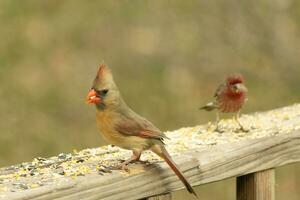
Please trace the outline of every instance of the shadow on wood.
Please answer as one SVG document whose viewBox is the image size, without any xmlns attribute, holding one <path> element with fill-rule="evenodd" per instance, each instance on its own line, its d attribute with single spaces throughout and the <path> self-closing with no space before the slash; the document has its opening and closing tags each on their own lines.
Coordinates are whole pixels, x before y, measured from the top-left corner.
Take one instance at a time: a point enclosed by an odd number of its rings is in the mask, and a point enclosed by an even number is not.
<svg viewBox="0 0 300 200">
<path fill-rule="evenodd" d="M 252 174 L 245 175 L 237 178 L 237 200 L 274 200 L 275 198 L 275 171 L 274 169 L 270 169 L 264 171 L 252 173 Z"/>
</svg>

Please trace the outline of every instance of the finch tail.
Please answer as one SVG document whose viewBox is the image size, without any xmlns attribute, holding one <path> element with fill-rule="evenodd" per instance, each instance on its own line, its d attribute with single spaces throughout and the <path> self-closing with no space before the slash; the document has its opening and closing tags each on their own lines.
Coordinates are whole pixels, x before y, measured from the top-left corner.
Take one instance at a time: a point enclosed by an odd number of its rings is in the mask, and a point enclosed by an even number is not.
<svg viewBox="0 0 300 200">
<path fill-rule="evenodd" d="M 216 104 L 213 102 L 211 102 L 209 103 L 204 106 L 199 108 L 199 110 L 202 110 L 211 111 L 217 108 Z"/>
<path fill-rule="evenodd" d="M 196 193 L 190 184 L 181 171 L 178 167 L 176 163 L 171 159 L 171 157 L 167 151 L 164 147 L 165 146 L 160 146 L 160 150 L 159 151 L 155 151 L 154 149 L 152 150 L 166 161 L 166 162 L 178 177 L 184 185 L 188 191 L 190 193 L 194 195 L 197 199 L 198 197 Z"/>
</svg>

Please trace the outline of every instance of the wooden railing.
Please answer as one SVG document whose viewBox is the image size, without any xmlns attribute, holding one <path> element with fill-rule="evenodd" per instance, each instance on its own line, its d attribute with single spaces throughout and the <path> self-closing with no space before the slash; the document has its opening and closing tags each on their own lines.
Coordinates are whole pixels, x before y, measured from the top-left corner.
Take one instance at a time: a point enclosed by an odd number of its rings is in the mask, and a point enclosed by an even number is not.
<svg viewBox="0 0 300 200">
<path fill-rule="evenodd" d="M 222 120 L 220 126 L 224 133 L 213 132 L 213 124 L 209 124 L 190 128 L 185 128 L 175 131 L 165 133 L 171 138 L 167 143 L 167 148 L 193 186 L 198 186 L 204 184 L 222 180 L 232 177 L 237 177 L 237 200 L 275 200 L 274 190 L 275 180 L 274 175 L 276 167 L 300 161 L 300 104 L 287 107 L 266 112 L 242 116 L 241 121 L 250 132 L 240 132 L 236 123 L 231 120 Z M 70 154 L 60 154 L 59 156 L 46 159 L 38 158 L 31 162 L 0 169 L 0 199 L 21 200 L 31 199 L 38 200 L 50 200 L 54 199 L 69 200 L 81 199 L 86 200 L 102 199 L 106 200 L 149 199 L 172 199 L 171 192 L 183 189 L 183 185 L 167 165 L 150 152 L 145 152 L 141 158 L 149 163 L 131 164 L 129 173 L 118 170 L 109 171 L 109 167 L 119 165 L 121 159 L 125 159 L 130 156 L 130 152 L 115 147 L 107 146 L 102 148 L 88 149 Z M 187 199 L 195 199 L 191 195 Z"/>
</svg>

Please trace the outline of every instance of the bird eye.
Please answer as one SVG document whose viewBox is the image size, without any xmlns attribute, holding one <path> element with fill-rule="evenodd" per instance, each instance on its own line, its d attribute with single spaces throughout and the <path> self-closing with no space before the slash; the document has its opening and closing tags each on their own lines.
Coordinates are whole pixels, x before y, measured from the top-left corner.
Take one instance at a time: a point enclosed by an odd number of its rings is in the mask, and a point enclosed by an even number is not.
<svg viewBox="0 0 300 200">
<path fill-rule="evenodd" d="M 101 96 L 105 96 L 108 92 L 110 90 L 106 89 L 102 89 L 104 90 L 100 90 L 99 92 Z"/>
<path fill-rule="evenodd" d="M 234 91 L 237 92 L 239 92 L 240 89 L 238 85 L 237 86 L 236 84 L 232 86 Z"/>
</svg>

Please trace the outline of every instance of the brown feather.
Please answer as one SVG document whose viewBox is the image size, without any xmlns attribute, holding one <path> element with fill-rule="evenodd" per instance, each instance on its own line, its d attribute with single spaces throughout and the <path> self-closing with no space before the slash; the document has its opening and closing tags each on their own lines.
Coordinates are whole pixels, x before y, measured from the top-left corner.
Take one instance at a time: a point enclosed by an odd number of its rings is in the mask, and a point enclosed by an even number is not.
<svg viewBox="0 0 300 200">
<path fill-rule="evenodd" d="M 117 125 L 116 123 L 115 129 L 122 134 L 124 134 L 128 136 L 132 136 L 132 135 L 141 137 L 146 138 L 153 138 L 162 140 L 163 138 L 167 138 L 164 133 L 163 133 L 150 122 L 144 118 L 138 115 L 131 110 L 129 111 L 128 109 L 128 112 L 122 113 L 122 121 L 121 119 Z"/>
<path fill-rule="evenodd" d="M 247 89 L 244 84 L 244 79 L 242 75 L 238 74 L 231 74 L 233 75 L 229 75 L 223 83 L 219 85 L 215 92 L 214 97 L 215 97 L 215 101 L 211 102 L 200 108 L 207 111 L 211 111 L 215 109 L 215 108 L 224 113 L 235 112 L 239 111 L 243 106 L 246 100 L 247 93 Z M 231 88 L 235 85 L 239 85 L 243 86 L 243 90 L 237 93 L 235 93 Z"/>
<path fill-rule="evenodd" d="M 103 62 L 102 64 L 100 64 L 98 72 L 98 77 L 100 78 L 104 76 L 107 71 L 111 71 L 110 70 Z"/>
<path fill-rule="evenodd" d="M 163 158 L 168 164 L 184 184 L 188 191 L 196 195 L 193 189 L 184 176 L 173 161 L 164 147 L 163 139 L 168 137 L 150 122 L 137 114 L 129 108 L 123 100 L 113 80 L 113 77 L 110 70 L 106 65 L 102 64 L 99 69 L 93 84 L 93 89 L 98 90 L 105 88 L 107 91 L 106 95 L 101 96 L 101 104 L 96 104 L 97 111 L 96 112 L 97 125 L 105 140 L 114 145 L 140 153 L 145 150 L 151 150 Z"/>
<path fill-rule="evenodd" d="M 191 185 L 185 177 L 177 165 L 172 159 L 168 152 L 167 151 L 164 146 L 160 145 L 157 145 L 153 147 L 152 150 L 154 152 L 166 161 L 166 162 L 174 172 L 184 185 L 188 191 L 189 192 L 193 194 L 197 197 L 197 195 L 195 191 L 194 190 Z"/>
</svg>

